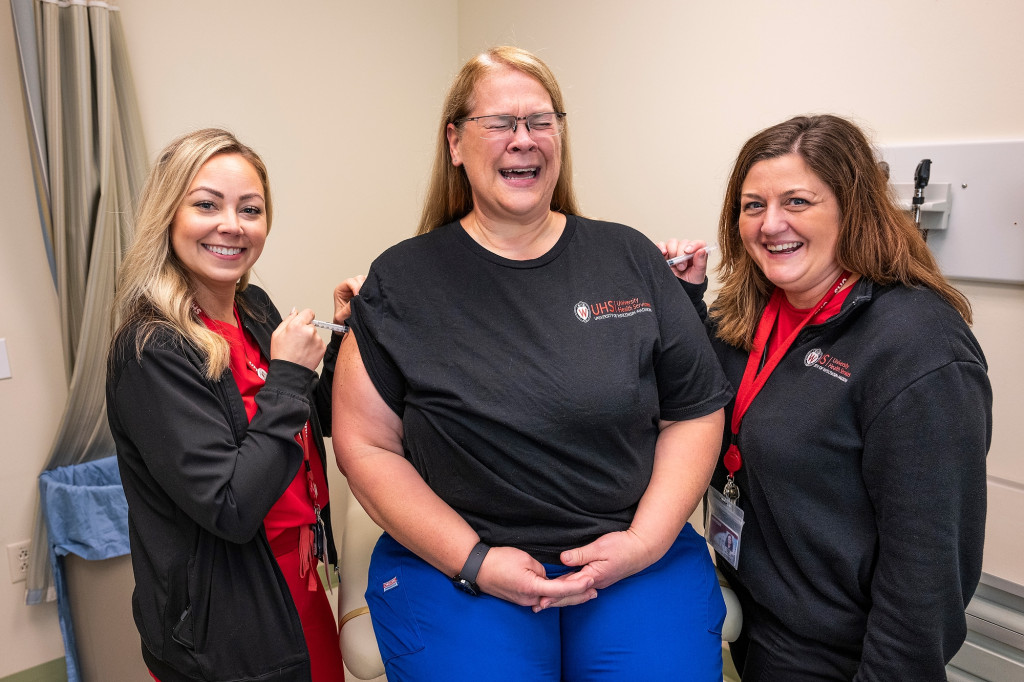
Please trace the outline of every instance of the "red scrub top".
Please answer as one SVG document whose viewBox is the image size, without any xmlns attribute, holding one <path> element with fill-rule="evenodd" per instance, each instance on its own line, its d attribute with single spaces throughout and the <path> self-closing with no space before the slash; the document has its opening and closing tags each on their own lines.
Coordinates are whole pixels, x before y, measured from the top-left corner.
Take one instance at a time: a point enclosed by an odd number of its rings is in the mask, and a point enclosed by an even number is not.
<svg viewBox="0 0 1024 682">
<path fill-rule="evenodd" d="M 313 444 L 311 428 L 308 422 L 295 438 L 304 448 L 306 464 L 302 465 L 291 483 L 265 517 L 264 526 L 273 551 L 288 585 L 302 624 L 311 659 L 313 682 L 337 682 L 345 680 L 336 621 L 327 596 L 316 569 L 317 560 L 312 551 L 312 532 L 309 526 L 315 522 L 314 503 L 306 471 L 308 465 L 316 493 L 316 502 L 322 510 L 328 502 L 328 491 L 325 472 L 318 452 Z M 200 318 L 206 326 L 226 339 L 230 345 L 230 369 L 241 394 L 248 418 L 251 422 L 258 408 L 254 398 L 265 383 L 258 370 L 268 371 L 269 362 L 263 358 L 255 341 L 242 327 L 236 309 L 235 314 L 236 326 L 213 320 L 200 311 Z"/>
</svg>

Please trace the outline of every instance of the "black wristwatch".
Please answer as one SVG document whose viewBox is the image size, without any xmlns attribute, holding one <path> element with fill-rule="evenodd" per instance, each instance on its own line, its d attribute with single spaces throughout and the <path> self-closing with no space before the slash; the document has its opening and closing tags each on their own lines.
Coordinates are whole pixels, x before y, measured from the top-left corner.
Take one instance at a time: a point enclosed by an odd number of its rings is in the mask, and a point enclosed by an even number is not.
<svg viewBox="0 0 1024 682">
<path fill-rule="evenodd" d="M 480 541 L 472 550 L 461 571 L 451 579 L 455 586 L 467 593 L 473 596 L 479 596 L 480 591 L 476 583 L 477 576 L 485 556 L 491 547 Z"/>
</svg>

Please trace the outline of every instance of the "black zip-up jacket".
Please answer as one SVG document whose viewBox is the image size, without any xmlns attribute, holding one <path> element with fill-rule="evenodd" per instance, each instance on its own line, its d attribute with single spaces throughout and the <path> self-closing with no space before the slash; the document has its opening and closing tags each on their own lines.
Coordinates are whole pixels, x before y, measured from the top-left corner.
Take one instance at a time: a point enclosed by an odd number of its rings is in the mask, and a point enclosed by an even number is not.
<svg viewBox="0 0 1024 682">
<path fill-rule="evenodd" d="M 901 286 L 882 287 L 863 279 L 855 283 L 839 314 L 801 332 L 743 418 L 737 441 L 744 462 L 736 478 L 745 515 L 738 572 L 719 560 L 723 572 L 797 635 L 861 660 L 855 680 L 945 680 L 944 667 L 966 638 L 965 610 L 981 575 L 986 509 L 986 457 L 991 440 L 992 396 L 984 355 L 971 331 L 956 311 L 931 290 Z M 709 323 L 709 334 L 730 383 L 738 387 L 749 353 L 721 342 Z M 720 461 L 711 484 L 721 491 L 728 473 Z M 700 311 L 701 289 L 684 285 Z M 727 431 L 733 406 L 726 407 Z"/>
<path fill-rule="evenodd" d="M 304 455 L 295 437 L 309 418 L 317 450 L 327 471 L 323 435 L 330 435 L 331 390 L 340 337 L 335 334 L 325 353 L 323 376 L 289 361 L 271 360 L 266 382 L 255 397 L 258 409 L 250 424 L 230 369 L 214 382 L 205 378 L 202 359 L 193 347 L 167 329 L 158 330 L 147 342 L 139 360 L 135 348 L 137 329 L 129 328 L 116 335 L 109 358 L 106 391 L 108 419 L 115 442 L 120 473 L 129 506 L 129 532 L 135 581 L 133 608 L 145 662 L 160 681 L 309 681 L 309 656 L 298 614 L 264 532 L 263 519 L 297 474 Z M 243 326 L 253 335 L 265 357 L 269 357 L 271 334 L 283 319 L 264 291 L 251 285 L 240 296 L 239 312 Z M 330 527 L 329 510 L 324 509 L 330 563 L 337 563 Z"/>
</svg>

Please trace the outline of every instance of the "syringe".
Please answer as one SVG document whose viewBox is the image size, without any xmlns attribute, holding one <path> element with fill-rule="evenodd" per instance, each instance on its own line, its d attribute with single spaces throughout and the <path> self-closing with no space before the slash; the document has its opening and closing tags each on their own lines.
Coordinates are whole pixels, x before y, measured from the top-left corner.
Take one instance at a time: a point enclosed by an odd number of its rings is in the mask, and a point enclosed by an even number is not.
<svg viewBox="0 0 1024 682">
<path fill-rule="evenodd" d="M 695 254 L 702 250 L 706 253 L 716 250 L 719 248 L 715 245 L 708 245 L 691 253 L 682 255 L 666 260 L 666 262 L 669 266 L 673 266 L 679 263 L 685 262 L 693 258 Z"/>
<path fill-rule="evenodd" d="M 349 331 L 349 327 L 347 326 L 314 319 L 311 323 L 313 326 L 329 330 L 337 333 L 344 334 Z"/>
</svg>

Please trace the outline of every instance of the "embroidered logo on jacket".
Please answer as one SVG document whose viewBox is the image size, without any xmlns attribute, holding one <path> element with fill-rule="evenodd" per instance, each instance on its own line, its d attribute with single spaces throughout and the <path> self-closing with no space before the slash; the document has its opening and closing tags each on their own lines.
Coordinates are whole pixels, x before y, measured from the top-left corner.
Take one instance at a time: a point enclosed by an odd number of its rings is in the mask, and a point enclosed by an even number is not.
<svg viewBox="0 0 1024 682">
<path fill-rule="evenodd" d="M 585 323 L 592 319 L 597 320 L 630 317 L 639 313 L 652 312 L 652 307 L 650 303 L 635 297 L 627 300 L 610 300 L 589 304 L 583 301 L 578 302 L 574 307 L 576 318 Z"/>
<path fill-rule="evenodd" d="M 397 576 L 383 583 L 383 591 L 386 592 L 390 590 L 398 587 L 398 582 Z"/>
<path fill-rule="evenodd" d="M 829 354 L 825 353 L 819 348 L 814 348 L 805 355 L 804 362 L 805 366 L 813 367 L 843 382 L 847 382 L 851 376 L 850 365 Z"/>
</svg>

